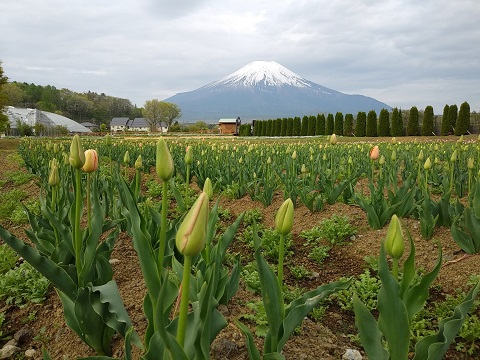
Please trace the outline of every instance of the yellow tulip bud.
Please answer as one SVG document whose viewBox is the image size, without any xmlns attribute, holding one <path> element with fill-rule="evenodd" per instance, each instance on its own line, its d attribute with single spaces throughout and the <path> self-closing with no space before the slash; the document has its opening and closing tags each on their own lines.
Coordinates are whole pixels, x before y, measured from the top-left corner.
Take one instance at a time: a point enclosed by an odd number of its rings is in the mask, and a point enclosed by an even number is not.
<svg viewBox="0 0 480 360">
<path fill-rule="evenodd" d="M 96 151 L 97 150 L 89 149 L 85 151 L 85 162 L 82 168 L 83 172 L 91 173 L 97 170 L 98 168 L 98 155 Z"/>
<path fill-rule="evenodd" d="M 203 190 L 207 195 L 209 199 L 212 199 L 213 195 L 213 188 L 211 180 L 207 177 L 204 183 Z"/>
<path fill-rule="evenodd" d="M 471 170 L 472 169 L 474 168 L 474 160 L 471 156 L 468 160 L 467 164 L 467 168 Z"/>
<path fill-rule="evenodd" d="M 295 149 L 292 154 L 291 158 L 294 160 L 297 158 L 297 153 Z"/>
<path fill-rule="evenodd" d="M 400 222 L 396 214 L 394 214 L 391 219 L 389 227 L 387 233 L 385 241 L 385 250 L 389 256 L 395 259 L 399 259 L 403 255 L 404 251 L 404 238 Z"/>
<path fill-rule="evenodd" d="M 452 162 L 456 162 L 457 160 L 458 155 L 457 150 L 454 150 L 454 151 L 451 156 L 450 161 Z"/>
<path fill-rule="evenodd" d="M 293 226 L 294 210 L 294 206 L 292 201 L 289 197 L 280 207 L 275 217 L 275 224 L 277 232 L 281 234 L 286 235 L 291 231 Z"/>
<path fill-rule="evenodd" d="M 432 163 L 430 157 L 428 157 L 424 164 L 424 169 L 427 170 L 431 169 L 432 165 Z"/>
<path fill-rule="evenodd" d="M 185 217 L 176 234 L 176 246 L 180 253 L 185 256 L 194 256 L 199 254 L 205 245 L 209 210 L 208 205 L 208 195 L 204 192 L 202 192 L 195 202 L 194 204 Z"/>
<path fill-rule="evenodd" d="M 332 134 L 330 137 L 329 141 L 331 145 L 335 145 L 337 142 L 337 138 L 335 134 Z"/>
<path fill-rule="evenodd" d="M 168 181 L 172 177 L 174 170 L 174 165 L 172 157 L 170 152 L 164 139 L 160 138 L 157 143 L 156 156 L 156 170 L 158 177 L 164 181 Z"/>
<path fill-rule="evenodd" d="M 383 155 L 381 155 L 379 159 L 379 165 L 384 165 L 385 163 L 385 156 Z"/>
<path fill-rule="evenodd" d="M 424 160 L 424 154 L 423 150 L 421 150 L 418 156 L 418 161 L 420 161 L 420 162 Z"/>
<path fill-rule="evenodd" d="M 78 135 L 75 135 L 72 140 L 72 142 L 70 148 L 69 162 L 72 167 L 76 169 L 81 169 L 85 162 L 85 156 L 81 143 L 80 139 Z"/>
<path fill-rule="evenodd" d="M 307 173 L 308 170 L 307 169 L 304 163 L 303 165 L 302 163 L 301 172 L 303 174 Z"/>
</svg>

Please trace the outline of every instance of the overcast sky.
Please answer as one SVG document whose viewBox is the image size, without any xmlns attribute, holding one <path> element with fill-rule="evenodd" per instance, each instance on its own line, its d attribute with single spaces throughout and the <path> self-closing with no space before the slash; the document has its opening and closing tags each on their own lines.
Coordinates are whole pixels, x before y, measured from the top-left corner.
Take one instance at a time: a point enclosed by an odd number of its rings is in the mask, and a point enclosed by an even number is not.
<svg viewBox="0 0 480 360">
<path fill-rule="evenodd" d="M 416 106 L 421 110 L 432 104 L 435 114 L 441 114 L 445 104 L 469 103 L 472 111 L 480 111 L 480 0 L 321 0 L 317 1 L 249 0 L 43 0 L 0 0 L 0 58 L 5 74 L 10 80 L 66 88 L 79 92 L 91 91 L 128 99 L 138 106 L 153 98 L 162 100 L 181 92 L 191 91 L 225 76 L 254 60 L 273 60 L 312 82 L 349 94 L 362 94 L 404 109 Z"/>
</svg>

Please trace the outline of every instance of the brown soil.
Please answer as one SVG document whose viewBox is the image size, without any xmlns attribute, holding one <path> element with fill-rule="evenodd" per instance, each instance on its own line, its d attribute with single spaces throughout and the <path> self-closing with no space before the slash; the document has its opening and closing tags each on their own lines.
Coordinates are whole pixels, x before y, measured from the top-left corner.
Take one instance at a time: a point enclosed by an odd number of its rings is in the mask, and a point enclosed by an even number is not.
<svg viewBox="0 0 480 360">
<path fill-rule="evenodd" d="M 364 271 L 365 266 L 364 257 L 371 255 L 378 256 L 380 244 L 388 229 L 373 230 L 369 227 L 365 212 L 358 207 L 339 203 L 325 206 L 323 212 L 311 214 L 303 205 L 295 208 L 295 219 L 293 231 L 294 253 L 285 264 L 301 264 L 319 275 L 309 280 L 296 281 L 286 269 L 285 280 L 288 285 L 311 289 L 344 276 L 358 275 Z M 42 305 L 33 305 L 20 309 L 0 303 L 0 307 L 6 315 L 3 333 L 12 333 L 25 326 L 32 331 L 32 337 L 21 349 L 40 349 L 45 345 L 53 359 L 72 359 L 95 354 L 65 324 L 61 305 L 53 288 Z M 303 322 L 300 332 L 291 337 L 283 351 L 287 359 L 340 359 L 347 348 L 353 348 L 362 351 L 361 346 L 350 339 L 349 334 L 356 334 L 353 315 L 337 309 L 333 306 L 320 321 L 316 322 L 308 318 Z M 146 321 L 142 311 L 142 302 L 146 292 L 135 251 L 127 234 L 121 233 L 111 258 L 120 260 L 113 265 L 115 279 L 118 285 L 127 310 L 138 333 L 143 336 L 146 326 Z M 308 258 L 300 232 L 319 224 L 320 220 L 330 218 L 333 214 L 347 215 L 358 230 L 355 238 L 350 245 L 334 247 L 324 265 L 320 266 Z M 245 304 L 256 297 L 241 284 L 239 291 L 232 301 L 221 309 L 229 324 L 219 335 L 212 345 L 212 359 L 247 359 L 245 339 L 234 323 L 240 315 L 251 312 Z M 449 229 L 437 229 L 432 240 L 425 240 L 420 236 L 419 221 L 405 218 L 404 222 L 415 242 L 418 265 L 430 270 L 434 266 L 437 256 L 437 243 L 441 244 L 445 262 L 460 256 L 458 247 L 452 239 Z M 456 289 L 464 288 L 470 276 L 479 272 L 480 256 L 474 256 L 442 268 L 435 284 L 441 286 L 444 292 L 454 293 Z M 252 200 L 247 196 L 238 200 L 221 199 L 220 206 L 224 209 L 229 209 L 235 217 L 246 210 L 254 208 L 260 209 L 263 215 L 262 225 L 273 228 L 275 212 L 283 201 L 281 194 L 276 194 L 273 203 L 266 208 L 260 203 Z M 12 145 L 0 141 L 0 166 L 2 172 L 21 169 L 20 164 L 10 161 L 9 155 L 13 154 Z M 119 357 L 123 355 L 123 340 L 118 336 L 113 343 L 113 355 Z M 3 226 L 24 239 L 23 228 L 1 220 Z M 38 196 L 38 188 L 33 180 L 28 184 L 21 186 L 34 197 Z M 445 359 L 469 359 L 466 355 L 451 350 Z M 239 251 L 246 255 L 249 250 L 239 243 L 233 243 L 231 251 Z M 23 319 L 34 310 L 38 311 L 35 319 L 25 324 Z M 133 357 L 138 359 L 140 355 L 138 350 Z M 471 359 L 480 357 L 479 351 Z M 2 191 L 8 188 L 8 182 Z"/>
</svg>

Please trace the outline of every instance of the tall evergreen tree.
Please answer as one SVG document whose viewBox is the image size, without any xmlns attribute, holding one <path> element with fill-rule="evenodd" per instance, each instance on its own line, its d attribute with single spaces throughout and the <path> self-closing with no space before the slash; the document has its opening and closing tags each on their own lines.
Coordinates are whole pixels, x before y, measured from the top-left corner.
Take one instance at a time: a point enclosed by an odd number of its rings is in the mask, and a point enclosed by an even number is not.
<svg viewBox="0 0 480 360">
<path fill-rule="evenodd" d="M 343 135 L 344 118 L 342 112 L 338 112 L 335 114 L 334 123 L 334 133 L 337 135 Z"/>
<path fill-rule="evenodd" d="M 399 112 L 398 108 L 395 107 L 392 112 L 391 123 L 391 136 L 396 137 L 402 136 L 403 134 L 403 124 L 399 116 Z"/>
<path fill-rule="evenodd" d="M 352 136 L 353 134 L 353 123 L 354 117 L 353 119 L 353 114 L 349 113 L 348 112 L 345 116 L 343 136 Z"/>
<path fill-rule="evenodd" d="M 459 136 L 468 133 L 468 130 L 470 126 L 470 107 L 468 103 L 467 102 L 463 102 L 460 106 L 460 108 L 457 119 L 455 127 L 455 135 Z"/>
<path fill-rule="evenodd" d="M 280 136 L 281 130 L 281 120 L 282 119 L 278 118 L 274 120 L 273 119 L 274 125 L 274 132 L 273 136 L 277 136 L 276 137 Z"/>
<path fill-rule="evenodd" d="M 316 120 L 316 126 L 315 135 L 325 135 L 325 118 L 324 114 L 318 114 Z"/>
<path fill-rule="evenodd" d="M 310 136 L 314 136 L 315 134 L 316 117 L 314 116 L 309 116 L 308 121 L 308 131 L 307 135 Z"/>
<path fill-rule="evenodd" d="M 375 111 L 374 110 L 370 110 L 367 115 L 366 130 L 366 136 L 369 137 L 374 137 L 378 136 L 377 129 L 377 115 Z"/>
<path fill-rule="evenodd" d="M 300 117 L 295 117 L 293 120 L 293 136 L 300 136 L 301 134 L 301 121 Z"/>
<path fill-rule="evenodd" d="M 448 119 L 449 109 L 450 108 L 448 104 L 447 103 L 444 107 L 443 111 L 441 127 L 441 135 L 444 136 L 448 135 L 450 130 L 449 117 Z"/>
<path fill-rule="evenodd" d="M 334 115 L 330 113 L 327 115 L 326 122 L 325 131 L 325 135 L 332 135 L 334 130 Z"/>
<path fill-rule="evenodd" d="M 287 118 L 287 125 L 286 136 L 293 136 L 293 127 L 294 119 L 290 117 L 291 118 Z"/>
<path fill-rule="evenodd" d="M 281 118 L 281 131 L 280 135 L 283 137 L 286 136 L 287 132 L 287 118 L 283 118 L 282 120 Z"/>
<path fill-rule="evenodd" d="M 424 113 L 424 116 L 422 126 L 422 136 L 430 136 L 434 135 L 434 112 L 433 107 L 429 105 L 430 106 L 426 106 Z"/>
<path fill-rule="evenodd" d="M 407 126 L 407 136 L 415 136 L 419 135 L 419 115 L 417 107 L 413 106 L 410 110 L 409 115 Z"/>
<path fill-rule="evenodd" d="M 390 124 L 389 113 L 387 109 L 382 109 L 380 112 L 379 116 L 378 135 L 379 136 L 383 137 L 390 136 Z"/>
<path fill-rule="evenodd" d="M 367 116 L 365 112 L 358 112 L 356 120 L 355 129 L 355 136 L 358 137 L 365 137 L 366 135 L 366 122 Z"/>
<path fill-rule="evenodd" d="M 449 134 L 454 134 L 454 128 L 456 124 L 458 113 L 458 108 L 456 104 L 449 106 L 448 118 L 449 128 Z"/>
<path fill-rule="evenodd" d="M 303 116 L 301 124 L 301 136 L 306 136 L 308 132 L 308 116 L 304 115 L 306 116 Z"/>
</svg>

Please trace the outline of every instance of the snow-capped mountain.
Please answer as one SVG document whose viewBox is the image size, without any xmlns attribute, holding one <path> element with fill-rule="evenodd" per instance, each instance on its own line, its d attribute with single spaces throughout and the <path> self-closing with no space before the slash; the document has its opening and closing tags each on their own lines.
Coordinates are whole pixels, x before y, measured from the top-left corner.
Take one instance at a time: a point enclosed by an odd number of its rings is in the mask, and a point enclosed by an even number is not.
<svg viewBox="0 0 480 360">
<path fill-rule="evenodd" d="M 345 114 L 350 113 L 356 115 L 358 111 L 367 111 L 374 110 L 378 112 L 383 108 L 391 109 L 389 106 L 372 98 L 360 95 L 348 95 L 322 86 L 306 79 L 277 63 L 273 61 L 253 61 L 235 72 L 200 88 L 189 92 L 179 93 L 165 100 L 177 104 L 181 109 L 183 114 L 181 120 L 190 122 L 201 120 L 209 122 L 215 122 L 222 118 L 235 118 L 239 116 L 243 120 L 279 118 L 309 115 L 315 115 L 319 113 L 335 113 L 339 111 Z"/>
</svg>

